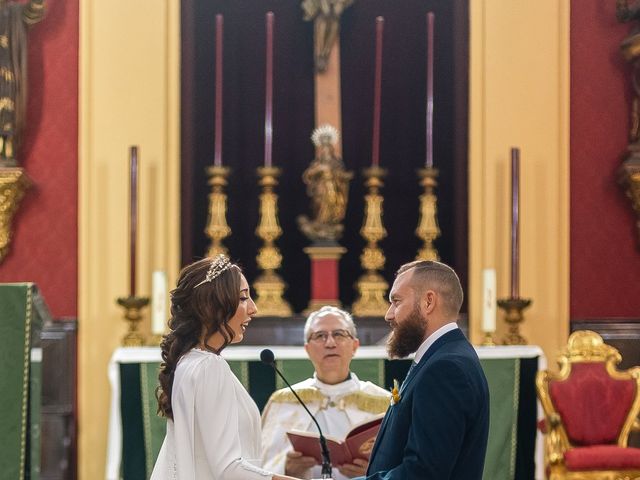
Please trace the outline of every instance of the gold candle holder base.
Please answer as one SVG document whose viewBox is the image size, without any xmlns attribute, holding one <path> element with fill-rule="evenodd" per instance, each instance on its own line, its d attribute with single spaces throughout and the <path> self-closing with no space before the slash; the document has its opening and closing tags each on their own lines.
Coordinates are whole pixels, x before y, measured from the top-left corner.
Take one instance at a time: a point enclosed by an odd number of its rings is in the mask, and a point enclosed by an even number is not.
<svg viewBox="0 0 640 480">
<path fill-rule="evenodd" d="M 256 258 L 259 268 L 264 271 L 253 284 L 257 295 L 256 304 L 259 316 L 274 316 L 287 317 L 292 315 L 292 308 L 283 296 L 287 285 L 275 271 L 281 267 L 282 261 L 282 256 L 275 244 L 275 240 L 283 234 L 278 219 L 278 197 L 274 190 L 278 183 L 277 179 L 282 171 L 276 167 L 258 167 L 257 172 L 260 179 L 258 184 L 264 188 L 260 196 L 260 220 L 256 230 L 256 235 L 264 241 L 264 245 L 260 249 Z"/>
<path fill-rule="evenodd" d="M 278 274 L 272 271 L 268 271 L 259 276 L 253 284 L 257 297 L 256 304 L 258 311 L 258 316 L 266 316 L 289 317 L 293 314 L 292 309 L 288 302 L 283 299 L 283 296 L 286 284 Z"/>
<path fill-rule="evenodd" d="M 378 273 L 366 273 L 358 279 L 357 287 L 359 294 L 358 300 L 353 304 L 352 309 L 353 314 L 357 316 L 384 316 L 388 308 L 388 302 L 385 297 L 388 289 L 388 283 Z"/>
<path fill-rule="evenodd" d="M 493 339 L 493 332 L 484 332 L 484 338 L 481 344 L 481 346 L 486 346 L 491 347 L 496 346 L 496 344 Z"/>
<path fill-rule="evenodd" d="M 150 299 L 146 297 L 128 296 L 130 297 L 121 297 L 117 299 L 117 303 L 125 309 L 124 317 L 128 324 L 128 331 L 122 340 L 122 345 L 126 347 L 137 347 L 144 346 L 145 340 L 141 333 L 139 331 L 139 323 L 142 319 L 142 315 L 141 310 L 149 304 Z"/>
<path fill-rule="evenodd" d="M 154 334 L 153 335 L 152 334 L 147 342 L 147 346 L 158 346 L 160 345 L 164 335 Z"/>
<path fill-rule="evenodd" d="M 509 330 L 503 338 L 503 343 L 506 345 L 527 345 L 527 340 L 519 333 L 519 326 L 524 320 L 523 311 L 531 305 L 532 301 L 531 299 L 518 298 L 509 298 L 507 299 L 502 299 L 497 301 L 498 307 L 505 311 L 505 320 L 508 324 Z"/>
<path fill-rule="evenodd" d="M 12 237 L 12 224 L 13 218 L 28 188 L 33 184 L 25 173 L 24 169 L 16 167 L 4 167 L 0 166 L 0 263 L 8 253 Z"/>
<path fill-rule="evenodd" d="M 365 216 L 360 233 L 368 243 L 360 257 L 361 265 L 366 272 L 358 279 L 356 286 L 358 293 L 358 298 L 352 306 L 352 313 L 357 316 L 384 316 L 388 308 L 388 303 L 385 297 L 389 285 L 377 271 L 383 269 L 386 260 L 382 249 L 376 244 L 388 235 L 382 221 L 383 207 L 383 198 L 379 191 L 384 186 L 383 179 L 387 174 L 386 170 L 376 166 L 372 166 L 363 170 L 363 175 L 366 179 L 365 184 L 369 191 L 365 197 Z"/>
<path fill-rule="evenodd" d="M 437 185 L 438 170 L 432 167 L 418 169 L 418 174 L 421 179 L 420 184 L 424 189 L 424 193 L 420 197 L 420 220 L 415 232 L 418 237 L 424 241 L 423 247 L 417 253 L 416 260 L 440 261 L 438 252 L 433 243 L 441 234 L 437 218 L 437 197 L 433 191 Z"/>
<path fill-rule="evenodd" d="M 209 202 L 208 223 L 205 232 L 211 240 L 211 244 L 207 252 L 208 256 L 213 257 L 219 254 L 227 254 L 227 249 L 221 242 L 231 234 L 231 230 L 226 221 L 227 203 L 227 196 L 224 190 L 227 184 L 227 179 L 230 173 L 230 168 L 221 166 L 211 166 L 207 168 L 207 172 L 210 178 L 208 183 L 211 187 L 211 192 L 209 195 Z"/>
</svg>

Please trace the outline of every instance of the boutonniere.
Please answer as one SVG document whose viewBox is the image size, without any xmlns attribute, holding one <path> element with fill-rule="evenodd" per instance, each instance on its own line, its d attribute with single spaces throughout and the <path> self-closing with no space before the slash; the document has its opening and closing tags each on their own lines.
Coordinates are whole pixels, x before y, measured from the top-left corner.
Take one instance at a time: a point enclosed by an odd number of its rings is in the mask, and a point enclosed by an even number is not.
<svg viewBox="0 0 640 480">
<path fill-rule="evenodd" d="M 399 384 L 396 378 L 393 381 L 393 387 L 391 390 L 391 399 L 390 403 L 392 406 L 397 404 L 400 402 L 401 398 L 399 391 Z"/>
</svg>

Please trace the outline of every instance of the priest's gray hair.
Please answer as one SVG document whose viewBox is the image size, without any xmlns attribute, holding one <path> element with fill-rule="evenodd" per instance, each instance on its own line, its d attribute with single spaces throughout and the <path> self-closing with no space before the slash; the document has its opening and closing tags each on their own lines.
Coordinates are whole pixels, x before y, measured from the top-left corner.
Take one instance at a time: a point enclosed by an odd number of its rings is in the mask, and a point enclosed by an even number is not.
<svg viewBox="0 0 640 480">
<path fill-rule="evenodd" d="M 342 318 L 346 325 L 346 330 L 355 338 L 357 338 L 357 330 L 352 317 L 348 312 L 334 306 L 323 306 L 323 307 L 309 314 L 304 327 L 304 341 L 306 344 L 311 333 L 311 327 L 314 321 L 328 314 L 332 314 Z"/>
</svg>

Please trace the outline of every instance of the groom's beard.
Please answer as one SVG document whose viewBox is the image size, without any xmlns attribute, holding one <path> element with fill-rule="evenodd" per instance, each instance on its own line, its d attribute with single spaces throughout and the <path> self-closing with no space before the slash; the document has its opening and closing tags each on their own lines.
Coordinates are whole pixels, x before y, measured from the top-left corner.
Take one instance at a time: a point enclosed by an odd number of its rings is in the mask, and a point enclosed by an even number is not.
<svg viewBox="0 0 640 480">
<path fill-rule="evenodd" d="M 413 311 L 405 320 L 400 323 L 394 323 L 394 328 L 390 337 L 387 343 L 387 352 L 391 358 L 403 358 L 416 351 L 424 340 L 427 326 L 425 320 L 421 317 L 418 306 L 415 306 Z"/>
</svg>

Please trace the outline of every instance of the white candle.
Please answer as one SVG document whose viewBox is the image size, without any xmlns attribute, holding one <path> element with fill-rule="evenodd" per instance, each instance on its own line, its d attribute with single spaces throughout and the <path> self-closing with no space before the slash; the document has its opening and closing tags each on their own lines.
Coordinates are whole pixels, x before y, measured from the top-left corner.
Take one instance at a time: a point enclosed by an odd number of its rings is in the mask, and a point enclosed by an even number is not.
<svg viewBox="0 0 640 480">
<path fill-rule="evenodd" d="M 483 269 L 483 294 L 482 323 L 482 331 L 490 333 L 495 332 L 496 328 L 496 313 L 497 308 L 496 297 L 496 273 L 495 269 Z"/>
<path fill-rule="evenodd" d="M 152 316 L 151 329 L 153 335 L 161 335 L 165 333 L 166 317 L 166 298 L 167 282 L 166 273 L 162 271 L 154 271 L 152 275 Z"/>
</svg>

